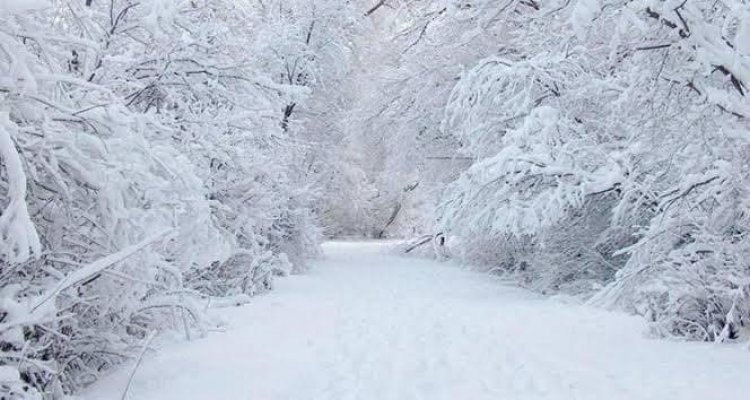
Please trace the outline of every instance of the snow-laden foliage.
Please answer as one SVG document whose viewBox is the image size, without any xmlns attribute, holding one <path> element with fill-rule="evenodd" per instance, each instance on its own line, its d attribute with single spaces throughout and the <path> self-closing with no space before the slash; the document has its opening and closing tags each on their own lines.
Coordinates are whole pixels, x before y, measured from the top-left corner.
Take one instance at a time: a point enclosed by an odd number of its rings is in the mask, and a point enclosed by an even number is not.
<svg viewBox="0 0 750 400">
<path fill-rule="evenodd" d="M 409 164 L 384 164 L 383 173 L 389 179 L 416 168 L 422 181 L 430 171 L 463 169 L 458 163 L 424 166 L 435 154 L 414 144 L 423 136 L 432 144 L 444 143 L 440 157 L 469 160 L 470 165 L 443 191 L 432 191 L 438 222 L 432 231 L 447 237 L 446 245 L 455 256 L 485 265 L 492 271 L 515 275 L 523 284 L 546 293 L 565 292 L 592 297 L 592 303 L 622 308 L 647 316 L 657 334 L 720 341 L 742 336 L 750 321 L 750 267 L 746 248 L 748 187 L 747 174 L 750 107 L 748 96 L 750 55 L 747 50 L 748 3 L 744 2 L 666 1 L 494 1 L 407 2 L 383 19 L 400 46 L 389 62 L 392 85 L 376 110 L 382 118 L 371 117 L 372 131 L 396 150 L 383 151 L 392 161 L 401 156 Z"/>
<path fill-rule="evenodd" d="M 456 177 L 456 171 L 464 167 L 467 160 L 454 157 L 455 138 L 439 129 L 446 100 L 461 69 L 460 63 L 467 52 L 465 47 L 452 44 L 456 39 L 453 32 L 439 29 L 445 14 L 445 5 L 440 2 L 378 2 L 369 15 L 375 31 L 362 48 L 368 57 L 357 64 L 357 97 L 352 110 L 343 120 L 343 124 L 353 137 L 351 142 L 366 150 L 357 155 L 364 179 L 354 196 L 361 200 L 359 209 L 370 210 L 357 220 L 360 234 L 377 237 L 390 236 L 397 237 L 429 232 L 434 229 L 436 197 L 445 183 Z M 484 44 L 473 42 L 483 49 Z"/>
<path fill-rule="evenodd" d="M 103 371 L 136 355 L 151 332 L 174 328 L 190 338 L 204 329 L 203 311 L 214 296 L 251 295 L 271 288 L 273 275 L 299 271 L 307 258 L 317 255 L 318 230 L 312 208 L 320 190 L 305 172 L 303 144 L 308 120 L 298 120 L 287 110 L 291 100 L 302 108 L 316 99 L 316 87 L 343 76 L 347 62 L 327 46 L 341 52 L 345 39 L 337 31 L 345 12 L 331 4 L 311 9 L 307 2 L 290 5 L 300 12 L 288 14 L 281 4 L 199 0 L 101 1 L 0 1 L 0 315 L 1 363 L 17 381 L 2 383 L 0 398 L 58 398 L 95 380 Z M 279 80 L 279 66 L 268 62 L 277 58 L 282 47 L 288 56 L 307 61 L 298 74 L 315 76 L 314 83 Z M 315 26 L 317 48 L 309 48 L 311 33 L 291 35 L 289 26 Z"/>
<path fill-rule="evenodd" d="M 221 295 L 239 301 L 272 287 L 272 276 L 302 271 L 306 259 L 316 256 L 318 236 L 421 236 L 417 244 L 432 246 L 439 255 L 462 257 L 544 293 L 576 293 L 595 303 L 645 315 L 656 334 L 720 342 L 746 336 L 750 322 L 750 250 L 747 246 L 750 139 L 750 8 L 746 1 L 453 0 L 359 3 L 333 1 L 127 0 L 0 0 L 0 336 L 1 398 L 57 398 L 87 385 L 107 369 L 134 356 L 151 333 L 174 328 L 190 338 L 205 328 L 203 309 Z"/>
</svg>

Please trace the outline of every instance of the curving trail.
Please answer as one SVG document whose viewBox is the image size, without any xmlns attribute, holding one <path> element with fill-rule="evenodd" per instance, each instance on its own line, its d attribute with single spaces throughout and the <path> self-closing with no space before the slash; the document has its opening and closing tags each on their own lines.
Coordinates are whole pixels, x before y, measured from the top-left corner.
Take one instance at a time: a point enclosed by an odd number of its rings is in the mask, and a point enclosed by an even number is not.
<svg viewBox="0 0 750 400">
<path fill-rule="evenodd" d="M 543 298 L 453 265 L 426 260 L 402 258 L 387 254 L 385 243 L 338 242 L 325 245 L 327 258 L 318 262 L 308 274 L 277 280 L 278 289 L 246 306 L 218 311 L 228 323 L 228 329 L 194 341 L 167 345 L 146 359 L 136 373 L 128 398 L 134 400 L 490 400 L 565 399 L 586 400 L 631 400 L 750 399 L 750 352 L 735 347 L 645 339 L 641 319 Z M 129 371 L 128 366 L 92 387 L 82 398 L 89 400 L 120 399 Z"/>
</svg>

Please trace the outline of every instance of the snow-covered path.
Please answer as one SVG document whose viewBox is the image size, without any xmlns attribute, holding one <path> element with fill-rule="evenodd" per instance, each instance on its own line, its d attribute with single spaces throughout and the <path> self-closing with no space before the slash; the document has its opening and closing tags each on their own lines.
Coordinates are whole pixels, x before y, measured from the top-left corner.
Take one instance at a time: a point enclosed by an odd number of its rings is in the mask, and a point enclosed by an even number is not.
<svg viewBox="0 0 750 400">
<path fill-rule="evenodd" d="M 278 280 L 278 290 L 255 299 L 250 305 L 220 311 L 229 324 L 226 332 L 217 332 L 198 340 L 165 346 L 160 352 L 147 357 L 136 373 L 128 398 L 135 400 L 366 400 L 407 399 L 496 400 L 557 399 L 627 400 L 750 399 L 750 353 L 735 347 L 644 339 L 642 320 L 539 297 L 478 274 L 438 262 L 402 258 L 386 254 L 382 243 L 332 243 L 325 245 L 327 259 L 318 261 L 310 273 Z M 89 400 L 119 399 L 127 379 L 128 367 L 98 383 L 83 396 Z"/>
</svg>

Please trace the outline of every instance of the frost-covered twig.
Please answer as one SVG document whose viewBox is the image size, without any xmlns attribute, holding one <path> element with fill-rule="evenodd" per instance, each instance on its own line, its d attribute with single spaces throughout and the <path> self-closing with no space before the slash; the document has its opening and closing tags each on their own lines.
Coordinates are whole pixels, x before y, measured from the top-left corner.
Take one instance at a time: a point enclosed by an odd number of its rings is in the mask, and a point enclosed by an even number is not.
<svg viewBox="0 0 750 400">
<path fill-rule="evenodd" d="M 145 239 L 138 243 L 127 247 L 117 252 L 96 261 L 75 271 L 68 275 L 57 284 L 56 287 L 44 295 L 30 310 L 34 312 L 45 303 L 66 289 L 78 283 L 91 278 L 117 263 L 122 261 L 133 255 L 144 248 L 163 238 L 174 231 L 171 229 L 166 229 Z"/>
<path fill-rule="evenodd" d="M 141 351 L 136 359 L 135 363 L 130 372 L 126 386 L 122 393 L 121 400 L 125 400 L 126 399 L 134 378 L 137 371 L 140 365 L 145 354 L 156 335 L 156 331 L 152 331 L 147 337 L 143 343 Z"/>
</svg>

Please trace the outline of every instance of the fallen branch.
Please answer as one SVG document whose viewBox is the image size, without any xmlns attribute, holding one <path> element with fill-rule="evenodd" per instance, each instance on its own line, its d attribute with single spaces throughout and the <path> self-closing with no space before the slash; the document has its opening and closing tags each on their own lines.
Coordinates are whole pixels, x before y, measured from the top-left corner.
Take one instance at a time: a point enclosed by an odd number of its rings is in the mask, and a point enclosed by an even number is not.
<svg viewBox="0 0 750 400">
<path fill-rule="evenodd" d="M 433 239 L 433 235 L 425 235 L 419 239 L 414 243 L 404 250 L 404 253 L 407 254 L 421 246 L 428 243 Z"/>
</svg>

